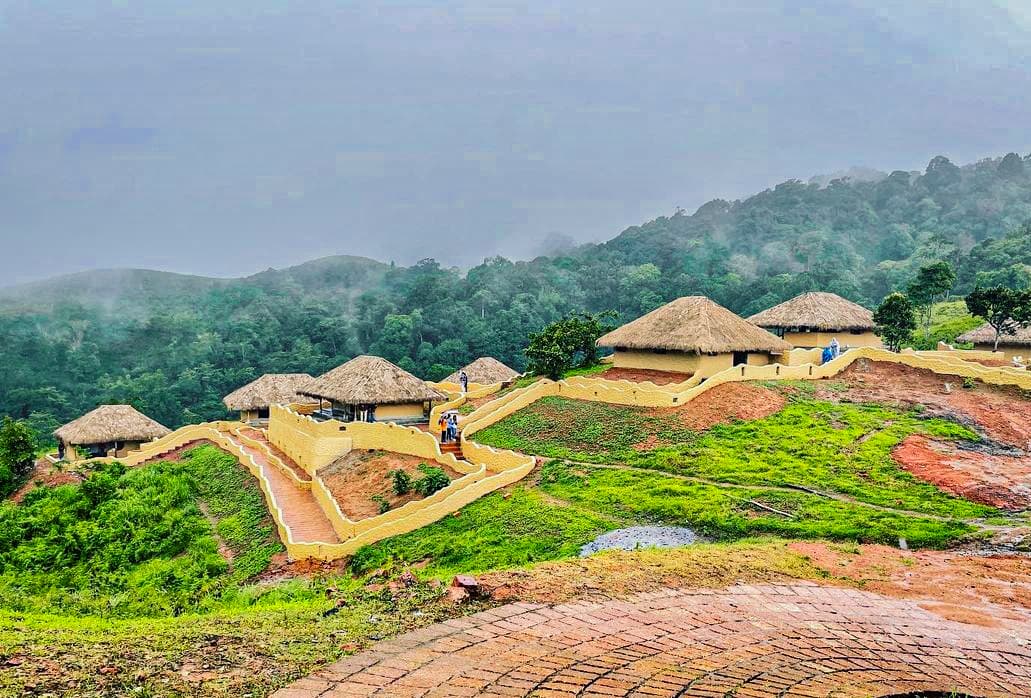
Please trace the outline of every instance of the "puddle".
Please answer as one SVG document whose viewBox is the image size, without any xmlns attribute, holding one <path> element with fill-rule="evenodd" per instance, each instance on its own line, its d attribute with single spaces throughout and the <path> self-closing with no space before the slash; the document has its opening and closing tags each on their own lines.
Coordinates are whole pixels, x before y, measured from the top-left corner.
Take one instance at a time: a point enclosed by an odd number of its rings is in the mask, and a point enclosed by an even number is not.
<svg viewBox="0 0 1031 698">
<path fill-rule="evenodd" d="M 705 541 L 691 529 L 683 527 L 643 526 L 635 526 L 611 531 L 600 536 L 580 549 L 580 556 L 585 557 L 604 550 L 633 550 L 641 548 L 656 548 L 679 547 Z"/>
</svg>

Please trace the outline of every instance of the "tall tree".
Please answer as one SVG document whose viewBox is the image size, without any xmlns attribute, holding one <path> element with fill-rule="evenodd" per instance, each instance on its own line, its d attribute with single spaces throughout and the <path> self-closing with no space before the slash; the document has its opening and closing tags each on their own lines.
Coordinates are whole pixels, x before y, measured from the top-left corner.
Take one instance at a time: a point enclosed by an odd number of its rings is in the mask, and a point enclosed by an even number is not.
<svg viewBox="0 0 1031 698">
<path fill-rule="evenodd" d="M 907 294 L 919 316 L 922 324 L 925 337 L 929 334 L 934 305 L 941 300 L 945 299 L 955 283 L 956 275 L 952 265 L 945 261 L 940 261 L 921 267 L 915 280 L 908 285 Z"/>
<path fill-rule="evenodd" d="M 529 343 L 525 353 L 529 361 L 529 370 L 540 375 L 544 375 L 557 380 L 565 370 L 576 367 L 588 367 L 597 363 L 597 353 L 596 342 L 600 336 L 612 328 L 604 321 L 612 315 L 608 312 L 599 314 L 583 313 L 575 313 L 549 325 L 539 332 L 530 334 Z"/>
<path fill-rule="evenodd" d="M 997 350 L 1002 335 L 1014 333 L 1017 329 L 1031 325 L 1031 290 L 1018 291 L 1001 286 L 987 288 L 977 287 L 966 297 L 967 308 L 972 314 L 985 320 L 995 330 L 994 349 Z"/>
<path fill-rule="evenodd" d="M 5 497 L 11 492 L 32 467 L 38 445 L 36 434 L 24 422 L 12 420 L 9 416 L 5 416 L 0 424 L 0 497 Z"/>
<path fill-rule="evenodd" d="M 896 292 L 886 296 L 874 313 L 873 319 L 876 325 L 877 333 L 891 351 L 897 352 L 912 338 L 912 332 L 917 326 L 914 308 L 908 297 L 904 294 Z"/>
</svg>

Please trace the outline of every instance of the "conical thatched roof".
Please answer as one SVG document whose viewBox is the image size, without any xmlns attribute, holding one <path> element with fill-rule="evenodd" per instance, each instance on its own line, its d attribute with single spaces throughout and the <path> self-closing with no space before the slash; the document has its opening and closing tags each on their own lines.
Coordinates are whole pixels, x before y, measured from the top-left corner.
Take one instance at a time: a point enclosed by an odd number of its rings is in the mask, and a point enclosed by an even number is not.
<svg viewBox="0 0 1031 698">
<path fill-rule="evenodd" d="M 333 401 L 339 404 L 393 404 L 416 403 L 448 399 L 443 395 L 432 389 L 423 381 L 383 358 L 371 356 L 359 356 L 310 381 L 298 390 L 300 394 Z"/>
<path fill-rule="evenodd" d="M 747 321 L 704 296 L 691 296 L 677 299 L 605 335 L 598 340 L 598 346 L 648 350 L 658 349 L 674 351 L 704 353 L 719 353 L 757 351 L 776 353 L 791 351 L 792 347 L 785 341 Z"/>
<path fill-rule="evenodd" d="M 752 316 L 747 319 L 754 324 L 766 328 L 808 328 L 825 331 L 860 330 L 873 330 L 875 325 L 871 311 L 855 303 L 835 294 L 826 292 L 807 292 Z"/>
<path fill-rule="evenodd" d="M 297 389 L 311 381 L 313 376 L 303 373 L 291 374 L 266 374 L 234 391 L 223 398 L 224 404 L 231 410 L 236 410 L 240 411 L 262 409 L 274 404 L 287 404 L 297 402 L 303 402 L 307 399 L 297 393 Z"/>
<path fill-rule="evenodd" d="M 957 342 L 971 342 L 977 344 L 994 344 L 995 338 L 995 330 L 989 324 L 985 323 L 984 325 L 968 332 L 957 337 Z M 1019 346 L 1031 346 L 1031 327 L 1019 328 L 1014 334 L 1001 334 L 999 342 L 1000 345 Z"/>
<path fill-rule="evenodd" d="M 481 357 L 444 379 L 444 382 L 458 383 L 461 370 L 465 371 L 470 382 L 485 385 L 500 383 L 511 380 L 519 376 L 518 372 L 493 357 Z"/>
<path fill-rule="evenodd" d="M 137 441 L 144 442 L 169 434 L 170 430 L 128 405 L 103 405 L 55 430 L 54 435 L 65 443 L 77 445 L 103 444 L 118 441 Z"/>
</svg>

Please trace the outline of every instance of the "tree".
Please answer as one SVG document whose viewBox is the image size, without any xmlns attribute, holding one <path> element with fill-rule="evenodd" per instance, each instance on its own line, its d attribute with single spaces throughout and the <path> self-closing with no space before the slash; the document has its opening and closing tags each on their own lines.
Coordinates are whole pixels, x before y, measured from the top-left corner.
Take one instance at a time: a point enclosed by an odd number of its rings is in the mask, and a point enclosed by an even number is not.
<svg viewBox="0 0 1031 698">
<path fill-rule="evenodd" d="M 878 335 L 882 337 L 889 350 L 897 352 L 901 349 L 902 345 L 909 341 L 917 324 L 913 305 L 906 295 L 898 292 L 894 292 L 885 297 L 876 310 L 873 317 Z"/>
<path fill-rule="evenodd" d="M 944 261 L 938 261 L 921 267 L 915 280 L 910 283 L 907 288 L 907 295 L 918 313 L 922 324 L 925 336 L 929 335 L 934 304 L 945 299 L 955 282 L 956 276 L 951 264 Z"/>
<path fill-rule="evenodd" d="M 1018 291 L 1000 286 L 986 288 L 976 287 L 965 299 L 968 310 L 974 315 L 986 321 L 995 330 L 994 349 L 997 351 L 1001 335 L 1014 333 L 1019 328 L 1028 326 L 1031 322 L 1031 290 Z"/>
<path fill-rule="evenodd" d="M 539 332 L 530 334 L 528 346 L 524 352 L 529 362 L 529 371 L 558 380 L 564 371 L 574 367 L 589 367 L 597 363 L 597 339 L 612 328 L 603 321 L 612 315 L 608 312 L 596 314 L 583 312 L 571 314 L 560 320 L 550 324 Z"/>
<path fill-rule="evenodd" d="M 38 445 L 36 435 L 24 422 L 12 420 L 9 416 L 5 416 L 0 424 L 0 497 L 4 497 L 11 492 L 20 481 L 30 470 L 33 464 Z"/>
</svg>

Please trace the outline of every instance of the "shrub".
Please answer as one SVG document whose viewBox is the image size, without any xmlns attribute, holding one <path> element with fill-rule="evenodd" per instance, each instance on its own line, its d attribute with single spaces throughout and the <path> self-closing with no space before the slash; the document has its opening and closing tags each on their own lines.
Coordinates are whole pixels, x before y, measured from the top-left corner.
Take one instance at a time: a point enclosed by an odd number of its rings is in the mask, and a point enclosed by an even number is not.
<svg viewBox="0 0 1031 698">
<path fill-rule="evenodd" d="M 29 426 L 23 422 L 13 420 L 5 416 L 0 424 L 0 497 L 4 497 L 16 488 L 25 476 L 31 471 L 36 450 L 38 446 L 36 435 Z"/>
<path fill-rule="evenodd" d="M 427 497 L 442 489 L 450 484 L 450 479 L 447 475 L 440 467 L 432 466 L 423 463 L 418 466 L 423 476 L 413 483 L 415 490 L 422 496 Z"/>
<path fill-rule="evenodd" d="M 412 488 L 412 477 L 405 471 L 400 469 L 396 469 L 389 472 L 392 479 L 392 484 L 393 490 L 396 495 L 401 496 L 408 494 Z"/>
<path fill-rule="evenodd" d="M 391 506 L 388 500 L 382 495 L 377 494 L 371 497 L 372 501 L 378 505 L 378 510 L 380 514 L 385 513 L 390 510 Z"/>
</svg>

